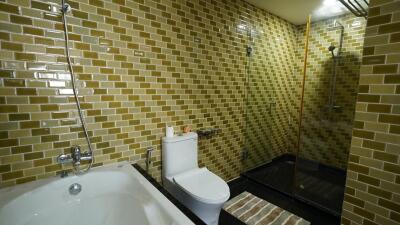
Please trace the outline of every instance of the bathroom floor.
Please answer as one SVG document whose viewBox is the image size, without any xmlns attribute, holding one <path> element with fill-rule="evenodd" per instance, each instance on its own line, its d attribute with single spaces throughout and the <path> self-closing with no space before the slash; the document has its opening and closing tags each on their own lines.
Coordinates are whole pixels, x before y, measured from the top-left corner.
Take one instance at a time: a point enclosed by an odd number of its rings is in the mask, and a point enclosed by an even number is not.
<svg viewBox="0 0 400 225">
<path fill-rule="evenodd" d="M 242 177 L 228 183 L 230 187 L 231 194 L 231 198 L 235 197 L 244 191 L 247 191 L 259 197 L 264 199 L 269 202 L 278 206 L 303 218 L 311 222 L 311 225 L 340 225 L 340 217 L 333 216 L 333 215 L 320 210 L 303 202 L 297 200 L 285 194 L 267 187 L 259 183 L 253 181 L 245 177 Z M 223 210 L 222 209 L 220 217 L 219 225 L 243 225 L 243 223 Z"/>
<path fill-rule="evenodd" d="M 299 159 L 296 177 L 297 188 L 293 189 L 294 175 L 294 157 L 287 155 L 276 159 L 269 163 L 249 171 L 243 174 L 247 178 L 261 184 L 277 190 L 291 196 L 294 192 L 296 197 L 322 208 L 335 215 L 340 215 L 343 201 L 345 181 L 345 172 L 337 169 L 326 166 L 310 161 Z"/>
<path fill-rule="evenodd" d="M 311 222 L 311 225 L 340 225 L 340 217 L 336 217 L 307 204 L 297 200 L 287 195 L 259 183 L 253 181 L 243 176 L 242 176 L 228 183 L 230 190 L 231 198 L 233 198 L 241 193 L 245 191 L 249 192 L 263 199 L 303 218 Z M 187 216 L 196 224 L 206 225 L 188 209 L 180 203 L 170 194 L 153 178 L 138 165 L 134 164 L 133 166 L 155 186 L 162 193 L 182 211 Z M 228 213 L 222 210 L 220 216 L 219 225 L 243 225 L 245 224 Z"/>
</svg>

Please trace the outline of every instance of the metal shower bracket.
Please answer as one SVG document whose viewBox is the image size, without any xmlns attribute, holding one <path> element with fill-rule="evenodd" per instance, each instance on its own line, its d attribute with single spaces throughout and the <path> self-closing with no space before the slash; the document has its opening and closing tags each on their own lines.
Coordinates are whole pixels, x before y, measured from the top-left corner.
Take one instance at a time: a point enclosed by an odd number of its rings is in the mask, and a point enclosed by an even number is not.
<svg viewBox="0 0 400 225">
<path fill-rule="evenodd" d="M 346 8 L 356 16 L 359 17 L 363 17 L 367 19 L 368 15 L 368 12 L 369 0 L 339 0 Z"/>
</svg>

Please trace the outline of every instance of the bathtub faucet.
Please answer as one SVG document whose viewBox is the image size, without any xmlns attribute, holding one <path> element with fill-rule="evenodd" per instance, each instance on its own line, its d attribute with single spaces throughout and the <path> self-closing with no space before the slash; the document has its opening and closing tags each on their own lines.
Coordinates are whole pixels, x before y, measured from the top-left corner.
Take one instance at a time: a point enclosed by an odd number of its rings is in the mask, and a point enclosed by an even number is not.
<svg viewBox="0 0 400 225">
<path fill-rule="evenodd" d="M 71 153 L 70 155 L 66 154 L 62 154 L 57 157 L 57 162 L 60 164 L 71 163 L 75 166 L 79 166 L 82 160 L 83 161 L 89 161 L 93 159 L 92 154 L 91 154 L 87 152 L 82 153 L 80 147 L 81 146 L 75 146 L 71 147 Z"/>
</svg>

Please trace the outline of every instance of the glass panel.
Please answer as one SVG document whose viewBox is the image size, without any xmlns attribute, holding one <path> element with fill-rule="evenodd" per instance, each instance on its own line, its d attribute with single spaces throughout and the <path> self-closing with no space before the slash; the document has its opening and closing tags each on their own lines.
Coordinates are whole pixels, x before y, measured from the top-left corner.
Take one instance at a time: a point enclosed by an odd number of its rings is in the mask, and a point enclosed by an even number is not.
<svg viewBox="0 0 400 225">
<path fill-rule="evenodd" d="M 268 20 L 260 21 L 248 28 L 248 50 L 252 52 L 247 57 L 248 61 L 247 65 L 246 106 L 246 144 L 245 148 L 248 154 L 248 158 L 243 163 L 245 172 L 244 175 L 255 181 L 287 193 L 291 193 L 293 188 L 294 157 L 289 155 L 293 153 L 293 140 L 295 140 L 295 133 L 297 129 L 295 124 L 291 124 L 295 115 L 298 115 L 294 106 L 297 100 L 295 94 L 292 90 L 296 89 L 296 83 L 293 68 L 294 69 L 297 32 L 297 28 L 293 25 L 277 17 L 272 17 Z"/>
<path fill-rule="evenodd" d="M 246 144 L 247 158 L 244 162 L 245 171 L 264 164 L 271 158 L 271 144 L 270 140 L 271 132 L 271 128 L 268 122 L 271 116 L 271 104 L 273 101 L 270 93 L 273 88 L 272 82 L 268 82 L 268 69 L 266 65 L 270 64 L 267 57 L 263 57 L 264 53 L 261 48 L 267 40 L 264 36 L 257 33 L 256 29 L 250 27 L 247 34 L 249 40 L 246 51 L 247 51 L 247 64 L 246 69 L 247 73 L 246 88 L 246 138 L 245 136 Z"/>
<path fill-rule="evenodd" d="M 304 101 L 300 142 L 300 146 L 296 163 L 295 180 L 295 192 L 296 196 L 324 208 L 333 213 L 340 215 L 344 191 L 346 168 L 351 138 L 359 76 L 359 70 L 362 51 L 364 27 L 365 20 L 354 17 L 351 13 L 337 18 L 312 23 L 310 32 L 308 58 L 304 97 Z M 306 28 L 302 25 L 300 33 L 304 33 Z M 304 43 L 304 39 L 299 41 Z"/>
</svg>

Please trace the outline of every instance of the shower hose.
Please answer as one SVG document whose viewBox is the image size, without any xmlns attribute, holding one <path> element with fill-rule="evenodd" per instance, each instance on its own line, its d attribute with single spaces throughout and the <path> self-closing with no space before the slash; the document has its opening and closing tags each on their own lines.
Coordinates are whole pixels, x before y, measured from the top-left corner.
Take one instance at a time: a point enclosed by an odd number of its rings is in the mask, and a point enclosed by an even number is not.
<svg viewBox="0 0 400 225">
<path fill-rule="evenodd" d="M 80 103 L 78 96 L 76 85 L 76 80 L 75 78 L 70 56 L 69 45 L 67 16 L 66 14 L 71 11 L 71 7 L 66 3 L 65 4 L 65 0 L 62 0 L 62 6 L 61 10 L 62 14 L 62 18 L 64 33 L 65 45 L 66 61 L 67 59 L 68 69 L 70 74 L 73 93 L 75 100 L 78 113 L 82 127 L 85 137 L 89 149 L 89 153 L 93 158 L 93 151 L 92 146 L 89 135 L 87 130 L 87 126 L 85 120 Z M 79 165 L 74 165 L 74 173 L 78 175 L 86 172 L 89 171 L 93 164 L 94 159 L 92 158 L 88 166 L 85 170 L 81 171 L 79 167 Z"/>
</svg>

